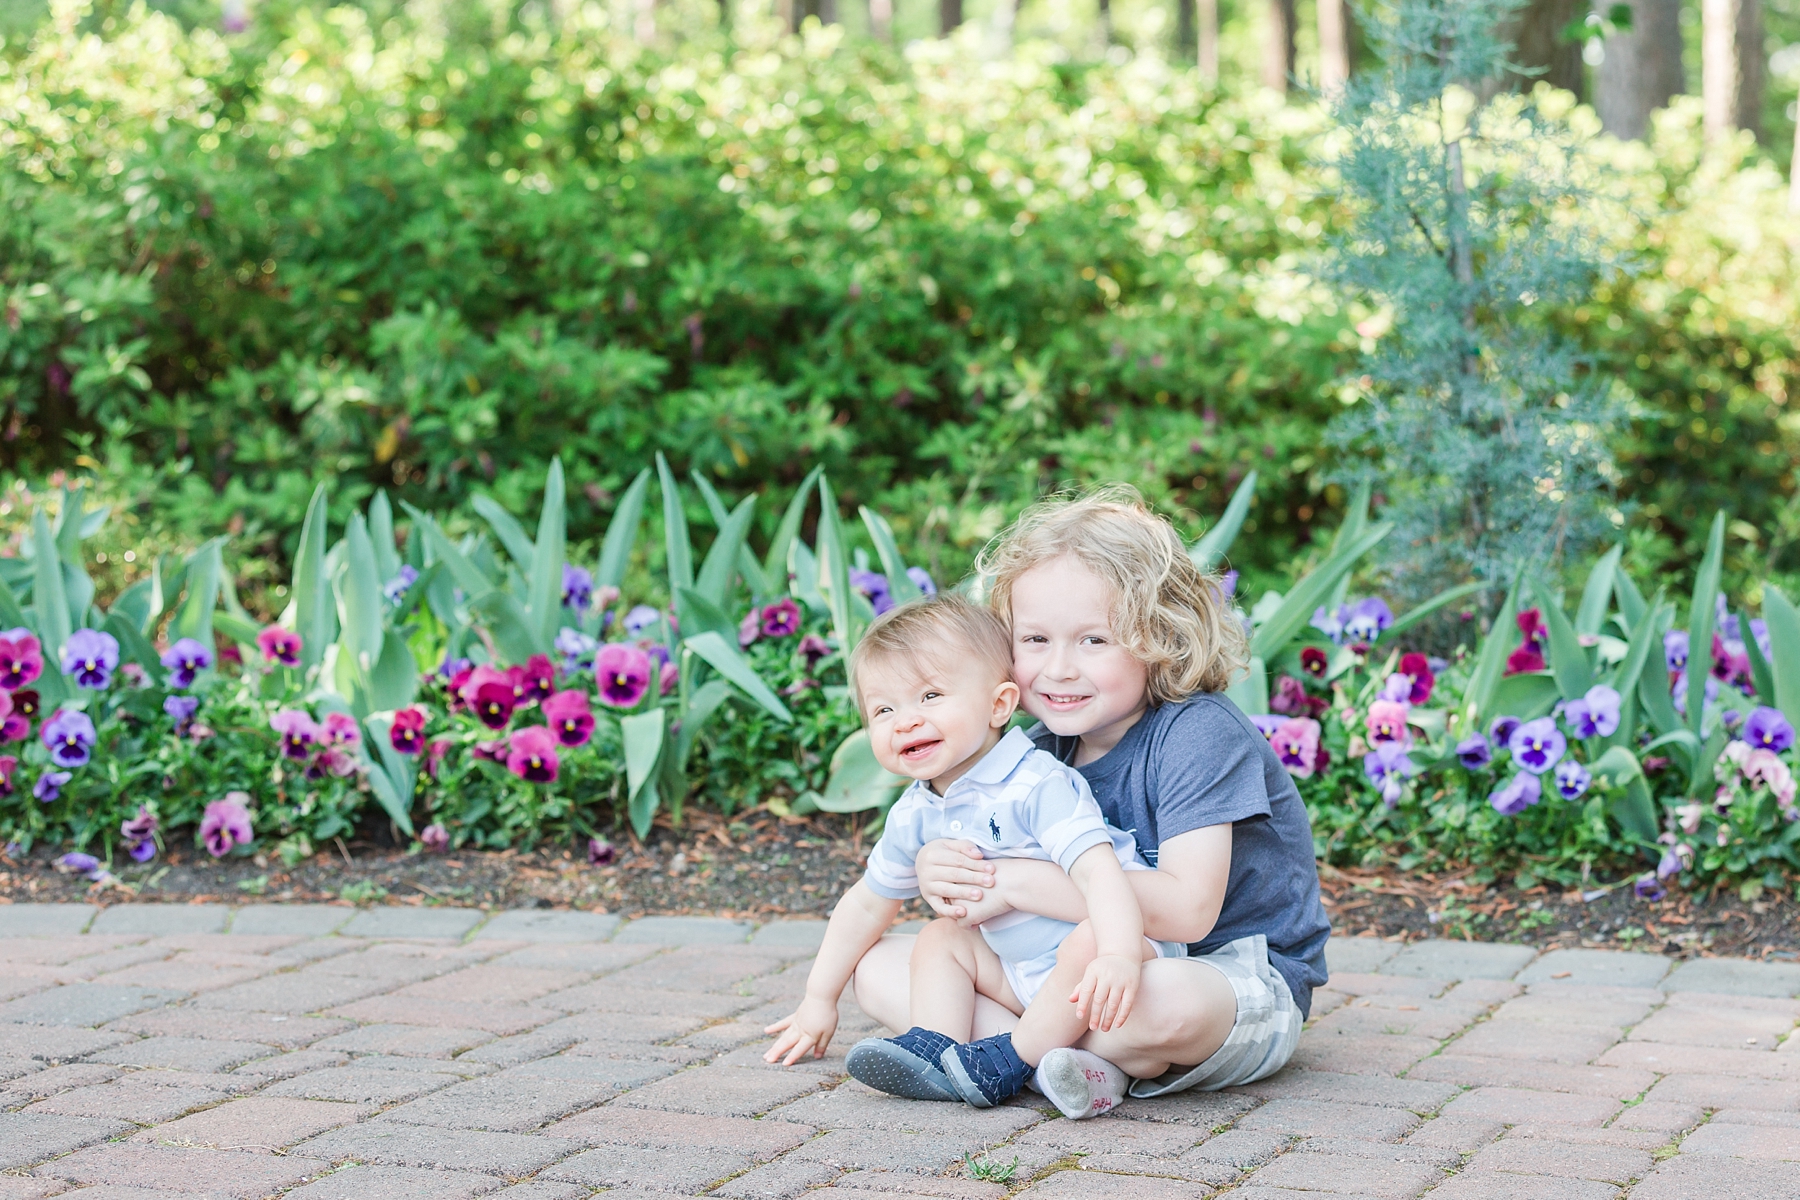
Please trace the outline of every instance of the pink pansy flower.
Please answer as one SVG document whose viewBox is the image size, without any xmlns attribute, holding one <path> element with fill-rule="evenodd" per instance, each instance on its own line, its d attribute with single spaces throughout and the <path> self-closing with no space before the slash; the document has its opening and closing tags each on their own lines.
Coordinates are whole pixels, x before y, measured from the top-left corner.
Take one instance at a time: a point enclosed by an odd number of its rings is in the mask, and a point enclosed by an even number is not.
<svg viewBox="0 0 1800 1200">
<path fill-rule="evenodd" d="M 257 637 L 257 643 L 266 661 L 288 667 L 298 666 L 303 643 L 301 637 L 295 632 L 276 626 L 269 626 L 260 631 Z"/>
<path fill-rule="evenodd" d="M 0 635 L 0 690 L 11 691 L 21 688 L 41 675 L 44 666 L 40 640 L 27 629 L 20 627 Z"/>
<path fill-rule="evenodd" d="M 586 744 L 591 738 L 595 725 L 595 720 L 589 708 L 588 696 L 584 691 L 568 690 L 555 693 L 543 701 L 542 710 L 548 726 L 560 744 L 567 747 L 576 747 Z"/>
<path fill-rule="evenodd" d="M 611 707 L 625 709 L 634 707 L 641 702 L 649 687 L 652 668 L 651 657 L 641 648 L 620 643 L 610 643 L 602 648 L 596 658 L 595 673 L 601 702 Z"/>
<path fill-rule="evenodd" d="M 548 783 L 556 780 L 559 766 L 555 738 L 545 726 L 532 726 L 515 731 L 509 739 L 506 767 L 521 779 L 536 783 Z"/>
<path fill-rule="evenodd" d="M 248 808 L 249 794 L 234 790 L 220 800 L 207 805 L 200 826 L 200 835 L 209 853 L 216 858 L 224 856 L 237 845 L 247 845 L 254 839 L 254 833 Z"/>
<path fill-rule="evenodd" d="M 390 730 L 390 742 L 394 749 L 402 754 L 413 755 L 420 753 L 424 748 L 423 732 L 426 720 L 426 713 L 414 705 L 396 712 Z"/>
<path fill-rule="evenodd" d="M 521 690 L 508 673 L 483 664 L 474 668 L 460 690 L 460 695 L 483 724 L 493 729 L 504 728 L 510 721 Z"/>
<path fill-rule="evenodd" d="M 1315 771 L 1321 728 L 1317 721 L 1309 718 L 1290 718 L 1277 727 L 1269 737 L 1270 744 L 1291 775 L 1300 778 L 1309 778 Z"/>
<path fill-rule="evenodd" d="M 1411 743 L 1407 724 L 1409 707 L 1403 703 L 1387 700 L 1377 700 L 1371 704 L 1365 723 L 1371 743 L 1394 742 L 1404 745 Z"/>
<path fill-rule="evenodd" d="M 337 712 L 326 713 L 322 726 L 325 741 L 335 744 L 352 744 L 360 742 L 361 735 L 356 720 L 348 714 Z"/>
</svg>

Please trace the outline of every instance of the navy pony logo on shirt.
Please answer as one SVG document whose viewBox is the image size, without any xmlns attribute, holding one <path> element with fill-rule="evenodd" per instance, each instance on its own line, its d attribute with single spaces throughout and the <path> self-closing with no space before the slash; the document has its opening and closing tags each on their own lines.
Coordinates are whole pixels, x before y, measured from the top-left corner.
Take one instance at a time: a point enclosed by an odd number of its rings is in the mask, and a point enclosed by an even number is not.
<svg viewBox="0 0 1800 1200">
<path fill-rule="evenodd" d="M 1002 839 L 1001 831 L 994 816 L 990 816 L 988 824 L 993 839 L 996 844 L 1000 843 Z"/>
</svg>

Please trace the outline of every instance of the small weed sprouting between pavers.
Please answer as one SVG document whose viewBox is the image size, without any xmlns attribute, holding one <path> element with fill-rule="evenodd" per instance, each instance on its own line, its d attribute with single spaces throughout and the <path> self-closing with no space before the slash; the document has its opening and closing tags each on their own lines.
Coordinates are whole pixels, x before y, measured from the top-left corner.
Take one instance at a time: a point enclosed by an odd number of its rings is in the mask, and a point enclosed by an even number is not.
<svg viewBox="0 0 1800 1200">
<path fill-rule="evenodd" d="M 354 905 L 365 906 L 381 901 L 389 895 L 388 889 L 370 881 L 365 880 L 345 885 L 339 892 L 340 898 Z"/>
<path fill-rule="evenodd" d="M 1007 1183 L 1012 1181 L 1016 1174 L 1019 1166 L 1019 1160 L 1016 1155 L 1008 1162 L 1002 1163 L 990 1158 L 977 1159 L 970 1155 L 965 1155 L 965 1164 L 968 1175 L 974 1180 L 999 1183 Z"/>
<path fill-rule="evenodd" d="M 269 885 L 269 877 L 265 874 L 253 878 L 240 881 L 236 884 L 238 889 L 248 895 L 255 896 L 261 896 L 266 893 Z"/>
</svg>

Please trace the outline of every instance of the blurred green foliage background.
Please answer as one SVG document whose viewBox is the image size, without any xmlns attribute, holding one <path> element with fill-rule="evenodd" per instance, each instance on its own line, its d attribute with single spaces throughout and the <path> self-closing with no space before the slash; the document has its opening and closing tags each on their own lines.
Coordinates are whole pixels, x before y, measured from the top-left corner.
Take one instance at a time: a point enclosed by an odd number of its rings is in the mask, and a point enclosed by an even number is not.
<svg viewBox="0 0 1800 1200">
<path fill-rule="evenodd" d="M 1329 170 L 1329 124 L 1312 101 L 1260 91 L 1235 67 L 1213 88 L 1163 54 L 1168 33 L 1137 8 L 1120 6 L 1111 48 L 1058 8 L 1023 9 L 1016 48 L 997 56 L 984 23 L 898 51 L 842 25 L 788 35 L 769 17 L 740 11 L 727 31 L 710 2 L 673 0 L 657 9 L 658 38 L 633 37 L 626 8 L 439 2 L 357 8 L 265 0 L 231 33 L 203 0 L 170 11 L 59 3 L 43 17 L 15 9 L 0 64 L 0 464 L 19 483 L 61 471 L 96 475 L 124 507 L 131 544 L 190 543 L 228 527 L 249 605 L 265 610 L 316 480 L 347 510 L 379 486 L 429 509 L 450 509 L 480 490 L 523 512 L 556 452 L 570 471 L 572 537 L 596 537 L 621 485 L 660 451 L 734 493 L 768 491 L 767 516 L 814 462 L 827 466 L 846 506 L 875 504 L 938 579 L 953 579 L 1023 503 L 1060 484 L 1123 478 L 1197 534 L 1248 469 L 1261 473 L 1258 502 L 1233 553 L 1251 594 L 1282 587 L 1345 502 L 1322 454 L 1324 425 L 1361 395 L 1360 359 L 1385 329 L 1382 312 L 1318 284 L 1311 267 L 1343 217 Z M 1640 571 L 1682 573 L 1719 505 L 1735 514 L 1726 578 L 1800 578 L 1794 394 L 1800 375 L 1800 227 L 1788 210 L 1782 162 L 1744 137 L 1703 153 L 1697 100 L 1664 111 L 1649 145 L 1605 140 L 1585 108 L 1567 114 L 1626 214 L 1608 231 L 1637 267 L 1559 317 L 1637 397 L 1633 419 L 1608 433 L 1623 469 L 1619 515 Z M 1226 61 L 1253 36 L 1243 15 L 1225 25 Z"/>
</svg>

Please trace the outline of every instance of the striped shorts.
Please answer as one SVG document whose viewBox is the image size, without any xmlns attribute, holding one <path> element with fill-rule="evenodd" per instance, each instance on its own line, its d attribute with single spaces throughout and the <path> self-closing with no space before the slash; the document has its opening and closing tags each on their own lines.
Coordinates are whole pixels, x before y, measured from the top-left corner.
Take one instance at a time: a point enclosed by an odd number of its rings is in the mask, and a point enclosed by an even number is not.
<svg viewBox="0 0 1800 1200">
<path fill-rule="evenodd" d="M 1265 935 L 1254 935 L 1236 940 L 1215 951 L 1183 960 L 1220 971 L 1233 986 L 1237 1007 L 1234 1025 L 1223 1044 L 1204 1062 L 1194 1067 L 1176 1066 L 1158 1078 L 1134 1080 L 1128 1093 L 1135 1098 L 1148 1098 L 1191 1089 L 1214 1090 L 1249 1083 L 1275 1073 L 1286 1064 L 1296 1048 L 1304 1020 L 1283 977 L 1269 963 Z"/>
</svg>

